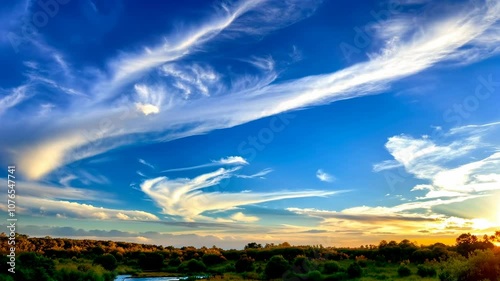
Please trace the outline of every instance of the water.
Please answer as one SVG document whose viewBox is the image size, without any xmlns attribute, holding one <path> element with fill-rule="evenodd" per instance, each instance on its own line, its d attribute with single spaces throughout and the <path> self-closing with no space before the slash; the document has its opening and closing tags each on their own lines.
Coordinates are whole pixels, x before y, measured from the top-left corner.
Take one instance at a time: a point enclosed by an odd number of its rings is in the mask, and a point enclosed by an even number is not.
<svg viewBox="0 0 500 281">
<path fill-rule="evenodd" d="M 136 278 L 132 278 L 131 275 L 118 275 L 115 279 L 114 281 L 174 281 L 183 280 L 186 278 L 184 277 L 154 277 Z"/>
</svg>

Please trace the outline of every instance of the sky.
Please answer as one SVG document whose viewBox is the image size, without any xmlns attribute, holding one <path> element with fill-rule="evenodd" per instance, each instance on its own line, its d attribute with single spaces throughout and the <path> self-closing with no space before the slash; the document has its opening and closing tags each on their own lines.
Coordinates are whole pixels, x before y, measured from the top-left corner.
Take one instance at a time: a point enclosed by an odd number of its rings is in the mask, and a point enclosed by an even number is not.
<svg viewBox="0 0 500 281">
<path fill-rule="evenodd" d="M 356 246 L 406 238 L 421 244 L 440 242 L 453 243 L 460 233 L 491 234 L 500 229 L 500 28 L 500 2 L 493 0 L 456 1 L 401 0 L 361 2 L 316 0 L 176 1 L 60 0 L 24 1 L 7 0 L 0 5 L 0 123 L 0 145 L 1 185 L 7 187 L 7 166 L 15 164 L 17 231 L 27 235 L 111 240 L 181 246 L 241 248 L 249 242 L 268 243 L 288 242 L 295 245 Z M 0 206 L 7 218 L 7 205 Z M 6 188 L 0 198 L 7 201 Z"/>
</svg>

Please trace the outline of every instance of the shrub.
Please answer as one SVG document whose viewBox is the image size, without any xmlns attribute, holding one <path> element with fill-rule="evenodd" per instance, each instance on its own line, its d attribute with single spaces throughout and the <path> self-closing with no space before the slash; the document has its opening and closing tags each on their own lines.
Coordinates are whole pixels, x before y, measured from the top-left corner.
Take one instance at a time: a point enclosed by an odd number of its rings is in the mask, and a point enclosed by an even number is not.
<svg viewBox="0 0 500 281">
<path fill-rule="evenodd" d="M 310 262 L 308 258 L 302 255 L 300 255 L 295 258 L 292 263 L 293 265 L 293 270 L 297 273 L 308 273 L 312 268 L 311 262 Z"/>
<path fill-rule="evenodd" d="M 347 273 L 350 278 L 354 278 L 361 277 L 363 271 L 359 264 L 355 262 L 348 266 Z"/>
<path fill-rule="evenodd" d="M 18 265 L 16 262 L 16 273 L 14 277 L 15 280 L 26 280 L 49 281 L 53 281 L 52 276 L 54 276 L 55 270 L 55 265 L 54 261 L 39 254 L 30 252 L 28 253 L 23 253 L 18 256 Z"/>
<path fill-rule="evenodd" d="M 204 263 L 200 261 L 195 259 L 191 259 L 191 260 L 184 262 L 179 266 L 179 271 L 189 273 L 200 273 L 206 271 L 206 267 Z"/>
<path fill-rule="evenodd" d="M 141 253 L 139 256 L 139 265 L 141 269 L 148 270 L 159 270 L 163 267 L 164 263 L 164 259 L 163 255 L 157 252 L 154 252 L 150 253 Z"/>
<path fill-rule="evenodd" d="M 253 271 L 254 267 L 253 267 L 255 260 L 245 254 L 241 255 L 239 260 L 235 263 L 235 270 L 240 273 L 242 272 Z"/>
<path fill-rule="evenodd" d="M 211 266 L 222 263 L 222 262 L 226 261 L 226 258 L 223 256 L 219 254 L 205 254 L 202 256 L 202 260 L 205 265 L 210 266 Z"/>
<path fill-rule="evenodd" d="M 111 271 L 115 269 L 116 268 L 118 264 L 116 259 L 113 255 L 109 254 L 105 254 L 95 258 L 93 263 L 101 265 L 104 269 Z"/>
<path fill-rule="evenodd" d="M 436 269 L 434 267 L 430 266 L 422 265 L 418 265 L 418 267 L 417 274 L 422 277 L 433 277 L 437 275 Z"/>
<path fill-rule="evenodd" d="M 356 262 L 361 266 L 359 267 L 367 267 L 367 260 L 360 260 Z"/>
<path fill-rule="evenodd" d="M 264 272 L 267 278 L 271 279 L 280 278 L 282 277 L 285 272 L 289 269 L 289 264 L 287 260 L 283 258 L 284 257 L 280 255 L 276 255 L 272 257 L 266 265 Z"/>
<path fill-rule="evenodd" d="M 340 269 L 340 265 L 335 261 L 329 261 L 325 263 L 324 262 L 323 269 L 323 273 L 328 274 L 330 274 L 338 272 Z"/>
<path fill-rule="evenodd" d="M 317 270 L 313 270 L 315 271 L 310 271 L 307 275 L 307 280 L 314 281 L 320 281 L 322 280 L 322 276 L 320 272 Z"/>
<path fill-rule="evenodd" d="M 399 276 L 402 277 L 406 277 L 410 275 L 411 275 L 411 271 L 409 267 L 405 265 L 401 265 L 401 267 L 400 265 L 397 271 Z"/>
<path fill-rule="evenodd" d="M 168 261 L 168 266 L 175 267 L 179 266 L 182 262 L 182 260 L 178 257 L 171 259 Z"/>
</svg>

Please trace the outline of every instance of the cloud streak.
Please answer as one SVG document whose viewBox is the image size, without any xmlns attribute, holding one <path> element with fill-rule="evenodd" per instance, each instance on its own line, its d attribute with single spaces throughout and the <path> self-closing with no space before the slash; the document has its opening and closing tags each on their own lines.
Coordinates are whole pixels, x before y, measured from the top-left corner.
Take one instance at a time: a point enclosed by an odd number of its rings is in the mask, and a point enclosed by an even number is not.
<svg viewBox="0 0 500 281">
<path fill-rule="evenodd" d="M 241 166 L 250 164 L 242 157 L 240 156 L 229 156 L 229 157 L 218 159 L 220 160 L 213 160 L 209 163 L 188 167 L 169 169 L 161 171 L 162 173 L 165 172 L 175 172 L 192 170 L 211 167 L 224 166 Z"/>
<path fill-rule="evenodd" d="M 220 184 L 222 180 L 233 177 L 235 172 L 239 170 L 239 166 L 235 168 L 229 169 L 221 168 L 213 172 L 203 174 L 191 179 L 187 178 L 171 179 L 164 177 L 155 178 L 144 181 L 141 185 L 141 190 L 152 199 L 162 209 L 162 213 L 173 216 L 178 216 L 188 221 L 192 221 L 196 219 L 209 219 L 202 214 L 208 211 L 225 210 L 240 206 L 293 198 L 316 197 L 321 197 L 335 194 L 341 191 L 326 191 L 320 190 L 261 192 L 237 192 L 205 191 L 210 187 L 215 187 Z M 245 217 L 239 215 L 240 220 Z"/>
</svg>

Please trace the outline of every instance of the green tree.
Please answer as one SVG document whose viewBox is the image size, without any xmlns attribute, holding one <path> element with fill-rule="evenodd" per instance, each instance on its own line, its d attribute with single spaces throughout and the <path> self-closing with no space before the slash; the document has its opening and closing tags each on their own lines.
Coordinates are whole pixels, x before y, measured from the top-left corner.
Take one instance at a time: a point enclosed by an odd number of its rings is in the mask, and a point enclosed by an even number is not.
<svg viewBox="0 0 500 281">
<path fill-rule="evenodd" d="M 253 271 L 254 267 L 254 263 L 255 261 L 253 258 L 249 257 L 245 254 L 241 255 L 239 260 L 235 263 L 235 270 L 240 273 L 242 272 Z"/>
<path fill-rule="evenodd" d="M 260 244 L 255 243 L 257 242 L 250 242 L 252 243 L 248 243 L 245 247 L 244 249 L 246 250 L 247 249 L 258 249 L 262 248 L 262 245 Z"/>
<path fill-rule="evenodd" d="M 55 265 L 54 261 L 41 255 L 31 252 L 23 253 L 18 256 L 18 263 L 16 267 L 15 281 L 53 281 L 53 277 L 55 273 Z"/>
<path fill-rule="evenodd" d="M 347 270 L 348 276 L 351 278 L 356 278 L 361 277 L 363 271 L 359 264 L 357 263 L 354 263 L 350 264 Z"/>
<path fill-rule="evenodd" d="M 226 261 L 226 258 L 223 256 L 219 254 L 204 254 L 202 257 L 202 261 L 206 264 L 204 265 L 211 266 L 216 265 L 222 263 Z"/>
<path fill-rule="evenodd" d="M 312 269 L 312 265 L 308 258 L 306 256 L 300 255 L 294 259 L 292 263 L 294 272 L 299 273 L 307 273 Z"/>
<path fill-rule="evenodd" d="M 400 265 L 397 271 L 399 276 L 402 277 L 406 277 L 411 275 L 411 271 L 409 267 L 405 265 Z"/>
<path fill-rule="evenodd" d="M 328 274 L 332 274 L 337 272 L 340 271 L 340 265 L 335 261 L 329 261 L 325 263 L 324 262 L 323 269 L 323 273 Z"/>
<path fill-rule="evenodd" d="M 206 265 L 202 262 L 198 260 L 194 259 L 191 259 L 191 260 L 183 262 L 179 267 L 179 271 L 186 273 L 200 273 L 206 271 Z"/>
<path fill-rule="evenodd" d="M 277 255 L 272 257 L 266 265 L 264 272 L 267 278 L 270 279 L 281 278 L 284 274 L 289 268 L 290 267 L 288 262 L 284 257 L 280 255 Z"/>
<path fill-rule="evenodd" d="M 164 264 L 164 259 L 163 255 L 157 252 L 152 252 L 154 253 L 144 253 L 140 254 L 139 259 L 139 265 L 142 269 L 147 270 L 161 270 Z"/>
<path fill-rule="evenodd" d="M 109 254 L 104 254 L 104 255 L 96 257 L 93 262 L 94 264 L 98 264 L 102 266 L 103 268 L 107 270 L 112 271 L 117 268 L 118 263 L 116 259 L 113 255 Z"/>
</svg>

